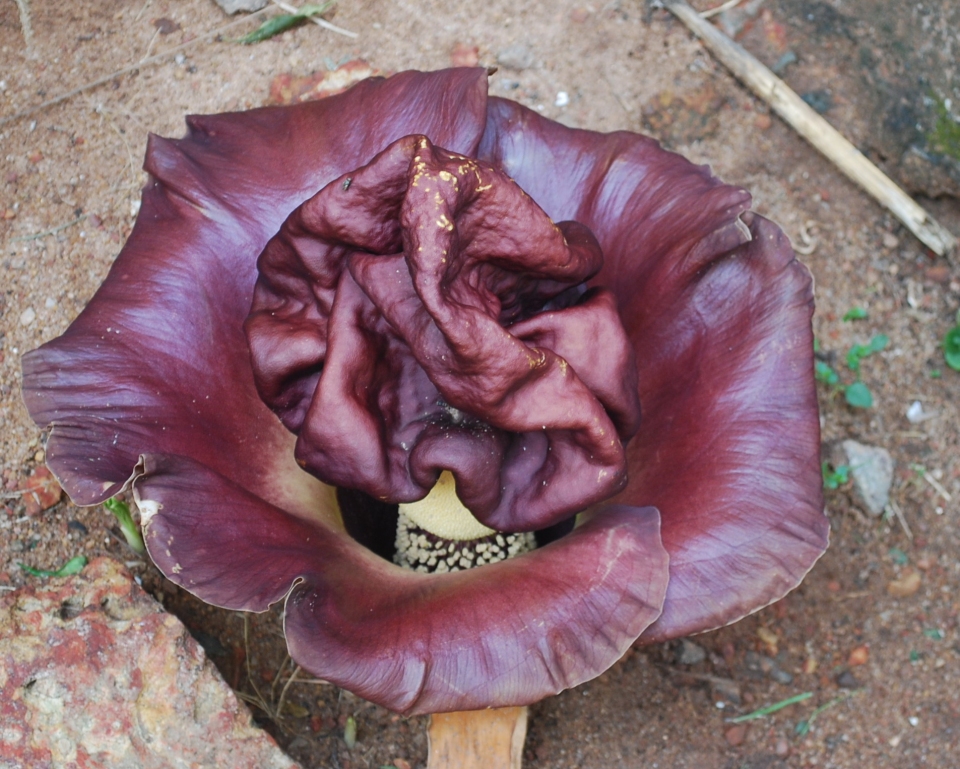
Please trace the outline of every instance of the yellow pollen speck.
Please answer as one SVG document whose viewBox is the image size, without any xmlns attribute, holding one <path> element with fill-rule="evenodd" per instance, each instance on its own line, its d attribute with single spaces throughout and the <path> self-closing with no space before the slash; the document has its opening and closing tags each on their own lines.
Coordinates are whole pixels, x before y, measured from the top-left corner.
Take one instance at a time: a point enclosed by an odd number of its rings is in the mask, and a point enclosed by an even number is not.
<svg viewBox="0 0 960 769">
<path fill-rule="evenodd" d="M 455 181 L 456 176 L 447 171 L 441 170 L 438 175 L 441 180 L 447 182 Z"/>
<path fill-rule="evenodd" d="M 452 231 L 454 227 L 453 223 L 447 218 L 445 214 L 441 214 L 439 219 L 437 221 L 437 226 L 448 231 Z"/>
</svg>

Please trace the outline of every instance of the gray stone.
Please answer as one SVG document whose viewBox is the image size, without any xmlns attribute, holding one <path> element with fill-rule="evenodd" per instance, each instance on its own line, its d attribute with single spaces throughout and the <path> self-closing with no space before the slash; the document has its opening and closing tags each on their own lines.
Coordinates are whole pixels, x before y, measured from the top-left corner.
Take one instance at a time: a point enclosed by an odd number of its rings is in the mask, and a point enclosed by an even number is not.
<svg viewBox="0 0 960 769">
<path fill-rule="evenodd" d="M 267 6 L 268 0 L 215 0 L 216 4 L 227 13 L 231 15 L 239 12 L 252 12 L 257 11 Z"/>
<path fill-rule="evenodd" d="M 738 683 L 732 679 L 711 676 L 708 681 L 711 685 L 713 695 L 715 699 L 727 701 L 735 705 L 740 705 L 742 701 L 741 693 L 741 689 Z"/>
<path fill-rule="evenodd" d="M 792 674 L 778 667 L 774 667 L 769 674 L 771 679 L 783 685 L 788 685 L 792 683 L 794 678 Z"/>
<path fill-rule="evenodd" d="M 960 197 L 960 147 L 957 140 L 960 123 L 960 70 L 957 66 L 955 34 L 960 25 L 960 4 L 955 0 L 926 0 L 921 4 L 890 0 L 846 0 L 842 3 L 792 2 L 800 12 L 792 14 L 790 32 L 801 59 L 815 51 L 831 51 L 829 69 L 820 74 L 821 82 L 828 82 L 838 104 L 844 104 L 845 115 L 830 118 L 873 160 L 882 159 L 883 169 L 909 191 L 935 198 L 944 195 Z"/>
<path fill-rule="evenodd" d="M 509 69 L 518 70 L 523 70 L 532 67 L 535 61 L 533 52 L 530 47 L 523 43 L 517 43 L 506 48 L 499 52 L 497 56 L 497 62 L 502 66 Z"/>
<path fill-rule="evenodd" d="M 697 664 L 705 660 L 707 655 L 705 650 L 701 647 L 688 639 L 682 639 L 675 651 L 675 657 L 677 664 L 688 665 L 692 665 Z"/>
<path fill-rule="evenodd" d="M 874 516 L 882 515 L 889 501 L 889 492 L 893 479 L 894 461 L 888 451 L 882 448 L 867 445 L 851 440 L 845 440 L 842 445 L 850 470 L 855 496 L 865 511 Z"/>
<path fill-rule="evenodd" d="M 257 767 L 261 769 L 296 769 L 297 765 L 279 749 L 270 736 L 252 724 L 250 713 L 238 700 L 180 621 L 143 592 L 119 563 L 107 558 L 96 558 L 77 576 L 36 581 L 15 591 L 0 593 L 0 756 L 13 766 L 34 767 L 96 766 L 117 769 L 173 769 L 177 767 Z"/>
</svg>

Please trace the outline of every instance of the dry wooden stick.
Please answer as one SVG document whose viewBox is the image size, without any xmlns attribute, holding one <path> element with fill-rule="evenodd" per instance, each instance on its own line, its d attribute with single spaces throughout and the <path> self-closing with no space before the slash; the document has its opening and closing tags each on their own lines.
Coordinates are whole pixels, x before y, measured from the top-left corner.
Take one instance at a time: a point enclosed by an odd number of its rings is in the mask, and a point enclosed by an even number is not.
<svg viewBox="0 0 960 769">
<path fill-rule="evenodd" d="M 810 107 L 791 89 L 753 56 L 704 19 L 683 0 L 662 0 L 662 4 L 694 33 L 720 62 L 802 136 L 831 161 L 846 175 L 892 212 L 922 243 L 940 256 L 949 256 L 958 246 L 957 238 L 941 225 L 823 118 Z"/>
<path fill-rule="evenodd" d="M 358 34 L 335 25 L 316 15 L 307 17 L 309 21 L 324 28 L 342 35 L 353 38 L 357 38 Z M 298 14 L 300 10 L 287 3 L 280 0 L 273 0 L 273 4 L 289 13 Z"/>
<path fill-rule="evenodd" d="M 33 35 L 30 10 L 29 7 L 29 0 L 16 0 L 19 12 L 22 33 L 24 38 L 27 53 L 31 54 L 33 50 Z"/>
</svg>

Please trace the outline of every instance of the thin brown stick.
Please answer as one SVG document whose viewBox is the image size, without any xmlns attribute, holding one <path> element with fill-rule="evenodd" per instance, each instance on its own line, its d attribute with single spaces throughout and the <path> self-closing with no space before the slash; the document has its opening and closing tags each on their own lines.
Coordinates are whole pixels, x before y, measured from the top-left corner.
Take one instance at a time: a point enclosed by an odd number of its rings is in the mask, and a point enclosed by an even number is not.
<svg viewBox="0 0 960 769">
<path fill-rule="evenodd" d="M 33 35 L 30 10 L 29 7 L 29 0 L 15 0 L 18 8 L 22 32 L 24 39 L 27 55 L 31 54 L 33 50 Z"/>
<path fill-rule="evenodd" d="M 282 718 L 282 711 L 289 688 L 300 671 L 302 669 L 298 664 L 293 670 L 289 678 L 282 689 L 276 705 L 276 712 L 277 718 Z"/>
<path fill-rule="evenodd" d="M 940 224 L 823 118 L 812 109 L 791 89 L 753 56 L 704 19 L 683 0 L 663 0 L 663 5 L 690 29 L 722 64 L 802 136 L 840 169 L 846 175 L 892 212 L 918 239 L 938 255 L 949 256 L 958 246 L 957 238 Z"/>
<path fill-rule="evenodd" d="M 22 242 L 35 240 L 44 237 L 55 234 L 72 226 L 77 224 L 85 219 L 87 215 L 83 215 L 73 220 L 43 231 L 30 235 L 11 238 L 11 242 Z M 26 493 L 30 493 L 31 489 L 20 492 L 16 492 L 14 496 L 19 496 Z M 0 498 L 11 498 L 7 495 L 0 495 Z"/>
<path fill-rule="evenodd" d="M 727 0 L 727 1 L 718 6 L 709 9 L 700 13 L 701 18 L 706 19 L 712 18 L 712 17 L 731 9 L 738 5 L 743 0 Z"/>
<path fill-rule="evenodd" d="M 335 25 L 319 17 L 318 15 L 308 17 L 309 21 L 330 31 L 352 38 L 357 38 L 359 34 Z M 299 9 L 287 3 L 280 0 L 272 0 L 275 5 L 285 11 L 294 14 L 299 13 Z"/>
<path fill-rule="evenodd" d="M 902 509 L 896 501 L 890 500 L 889 504 L 908 539 L 912 541 L 914 536 L 907 522 Z"/>
</svg>

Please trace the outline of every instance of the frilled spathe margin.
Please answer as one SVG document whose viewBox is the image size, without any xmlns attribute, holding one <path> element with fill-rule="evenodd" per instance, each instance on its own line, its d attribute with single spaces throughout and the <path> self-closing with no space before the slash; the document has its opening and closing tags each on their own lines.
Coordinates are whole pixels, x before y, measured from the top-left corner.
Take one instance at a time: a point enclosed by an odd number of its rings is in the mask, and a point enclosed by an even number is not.
<svg viewBox="0 0 960 769">
<path fill-rule="evenodd" d="M 292 655 L 309 670 L 384 705 L 408 713 L 527 703 L 593 677 L 609 667 L 636 638 L 667 638 L 724 624 L 777 598 L 797 584 L 827 545 L 818 458 L 818 417 L 812 372 L 811 281 L 774 225 L 746 212 L 750 197 L 641 136 L 569 130 L 511 102 L 487 97 L 484 70 L 452 70 L 367 80 L 340 96 L 294 107 L 188 119 L 189 136 L 177 141 L 152 138 L 145 167 L 152 174 L 134 231 L 95 297 L 62 337 L 23 357 L 24 399 L 36 423 L 51 428 L 47 461 L 67 492 L 80 504 L 97 504 L 121 490 L 142 455 L 142 474 L 134 480 L 151 556 L 171 579 L 213 605 L 259 611 L 287 596 L 286 630 Z M 575 221 L 591 230 L 605 258 L 590 286 L 609 293 L 636 360 L 643 422 L 626 449 L 628 484 L 618 497 L 591 510 L 581 528 L 538 551 L 463 574 L 425 576 L 407 573 L 370 553 L 345 534 L 334 491 L 295 463 L 293 436 L 259 398 L 242 326 L 253 299 L 257 257 L 294 209 L 343 174 L 362 167 L 399 138 L 424 135 L 434 146 L 490 165 L 515 181 L 554 222 Z"/>
</svg>

